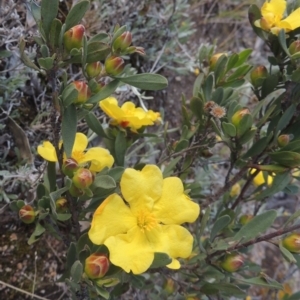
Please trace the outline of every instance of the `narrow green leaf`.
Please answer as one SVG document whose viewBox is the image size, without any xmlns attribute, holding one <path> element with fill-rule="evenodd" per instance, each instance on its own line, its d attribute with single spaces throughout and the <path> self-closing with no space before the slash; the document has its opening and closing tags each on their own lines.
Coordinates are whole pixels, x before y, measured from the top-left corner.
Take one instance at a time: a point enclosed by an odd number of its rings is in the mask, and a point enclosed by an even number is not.
<svg viewBox="0 0 300 300">
<path fill-rule="evenodd" d="M 32 1 L 29 5 L 30 7 L 30 11 L 33 17 L 37 24 L 41 21 L 41 7 L 34 2 Z"/>
<path fill-rule="evenodd" d="M 46 0 L 42 0 L 41 5 L 41 16 L 42 26 L 44 30 L 45 35 L 47 40 L 49 39 L 49 34 L 53 20 L 56 18 L 58 11 L 59 4 L 59 0 L 50 0 L 52 1 Z"/>
<path fill-rule="evenodd" d="M 86 62 L 89 63 L 99 61 L 103 61 L 107 57 L 111 50 L 109 45 L 105 43 L 101 42 L 94 42 L 92 43 L 88 43 L 87 46 L 87 53 Z"/>
<path fill-rule="evenodd" d="M 66 214 L 57 214 L 57 220 L 60 221 L 66 221 L 70 219 L 72 215 L 68 213 L 64 213 Z"/>
<path fill-rule="evenodd" d="M 214 70 L 215 78 L 216 85 L 222 80 L 225 74 L 226 69 L 226 65 L 228 60 L 227 56 L 224 54 L 218 59 Z"/>
<path fill-rule="evenodd" d="M 278 38 L 279 42 L 282 48 L 287 55 L 290 56 L 290 54 L 287 47 L 286 40 L 286 34 L 284 29 L 282 29 L 279 31 Z"/>
<path fill-rule="evenodd" d="M 77 121 L 76 108 L 73 104 L 64 109 L 64 111 L 62 121 L 62 137 L 64 150 L 66 154 L 67 157 L 71 157 L 73 146 L 74 144 L 77 127 Z"/>
<path fill-rule="evenodd" d="M 179 162 L 182 157 L 180 156 L 178 157 L 177 157 L 170 161 L 169 163 L 163 171 L 163 177 L 165 178 L 171 176 L 171 175 L 173 172 L 173 170 L 178 162 Z"/>
<path fill-rule="evenodd" d="M 198 97 L 198 94 L 201 88 L 202 83 L 204 79 L 204 73 L 200 73 L 197 77 L 194 83 L 193 88 L 193 97 Z"/>
<path fill-rule="evenodd" d="M 294 258 L 293 254 L 284 247 L 283 246 L 281 242 L 279 244 L 279 248 L 281 253 L 283 256 L 287 261 L 287 262 L 292 263 L 296 263 L 296 259 Z"/>
<path fill-rule="evenodd" d="M 248 241 L 256 237 L 260 234 L 266 231 L 274 222 L 277 216 L 277 214 L 275 210 L 270 210 L 268 211 L 256 216 L 245 225 L 234 235 L 233 240 L 237 241 L 242 239 L 243 243 Z"/>
<path fill-rule="evenodd" d="M 203 92 L 206 103 L 207 102 L 211 100 L 211 96 L 213 88 L 214 82 L 214 77 L 211 73 L 206 79 L 202 87 Z"/>
<path fill-rule="evenodd" d="M 234 67 L 236 68 L 240 66 L 245 63 L 248 58 L 251 54 L 253 50 L 253 49 L 248 48 L 250 49 L 245 49 L 238 54 L 239 58 L 237 63 L 236 63 Z"/>
<path fill-rule="evenodd" d="M 280 119 L 277 126 L 276 131 L 276 132 L 280 131 L 286 127 L 287 126 L 294 115 L 296 108 L 297 107 L 293 104 L 289 106 Z"/>
<path fill-rule="evenodd" d="M 74 5 L 67 16 L 65 23 L 66 25 L 65 31 L 69 30 L 71 28 L 79 23 L 82 19 L 86 12 L 89 8 L 90 2 L 86 0 L 83 0 Z M 44 0 L 49 2 L 51 2 L 48 0 Z"/>
<path fill-rule="evenodd" d="M 291 167 L 291 168 L 298 167 L 300 164 L 300 154 L 295 152 L 283 151 L 279 151 L 277 152 L 269 153 L 269 155 L 273 161 L 274 161 L 284 166 Z"/>
<path fill-rule="evenodd" d="M 103 288 L 97 285 L 95 285 L 95 287 L 97 294 L 107 300 L 110 298 L 110 295 L 108 291 L 107 291 Z"/>
<path fill-rule="evenodd" d="M 229 136 L 230 137 L 235 137 L 236 135 L 236 128 L 233 124 L 224 122 L 222 122 L 222 128 L 225 134 Z"/>
<path fill-rule="evenodd" d="M 128 84 L 143 90 L 160 90 L 165 88 L 169 85 L 167 79 L 163 76 L 158 74 L 144 73 L 142 74 L 138 74 L 126 77 L 118 78 L 118 79 L 124 83 Z"/>
<path fill-rule="evenodd" d="M 97 135 L 101 137 L 108 138 L 107 134 L 105 132 L 101 124 L 97 118 L 94 114 L 93 112 L 89 112 L 85 117 L 86 122 L 90 129 L 94 131 Z"/>
<path fill-rule="evenodd" d="M 74 282 L 78 283 L 81 279 L 83 272 L 83 266 L 79 260 L 78 260 L 74 262 L 71 268 L 71 275 Z"/>
<path fill-rule="evenodd" d="M 206 225 L 210 217 L 211 208 L 209 205 L 205 210 L 205 212 L 201 220 L 201 223 L 199 233 L 200 238 L 203 234 L 206 227 Z"/>
<path fill-rule="evenodd" d="M 175 148 L 174 151 L 175 152 L 179 152 L 185 149 L 189 146 L 189 141 L 185 139 L 184 139 L 182 140 L 181 140 L 177 143 Z"/>
<path fill-rule="evenodd" d="M 106 85 L 96 94 L 91 97 L 86 103 L 93 103 L 93 104 L 97 103 L 102 100 L 112 95 L 117 88 L 119 84 L 119 80 L 115 79 Z"/>
<path fill-rule="evenodd" d="M 213 241 L 218 234 L 229 224 L 230 224 L 231 220 L 231 218 L 227 215 L 223 215 L 225 216 L 220 217 L 214 224 L 211 230 L 210 241 Z"/>
<path fill-rule="evenodd" d="M 151 268 L 157 268 L 165 266 L 170 263 L 171 263 L 172 260 L 167 254 L 163 253 L 155 252 L 153 261 L 150 267 Z"/>
<path fill-rule="evenodd" d="M 37 71 L 41 71 L 40 70 L 30 59 L 25 53 L 25 46 L 26 44 L 24 39 L 22 38 L 21 37 L 19 44 L 20 53 L 21 59 L 24 64 L 30 68 L 31 68 Z"/>
<path fill-rule="evenodd" d="M 70 105 L 78 98 L 78 91 L 75 87 L 74 84 L 69 84 L 63 91 L 62 95 L 62 99 L 64 107 L 68 107 Z"/>
<path fill-rule="evenodd" d="M 123 132 L 119 131 L 116 138 L 115 143 L 115 156 L 116 164 L 119 166 L 124 166 L 125 160 L 125 156 L 127 149 L 127 143 L 125 135 Z"/>
<path fill-rule="evenodd" d="M 54 19 L 51 25 L 50 31 L 49 34 L 49 43 L 52 48 L 53 49 L 55 49 L 57 47 L 59 47 L 59 38 L 62 26 L 62 24 L 60 20 L 56 19 Z"/>
<path fill-rule="evenodd" d="M 243 279 L 236 277 L 234 279 L 242 283 L 256 286 L 260 286 L 269 288 L 282 289 L 283 289 L 283 286 L 275 280 L 271 279 L 266 280 L 265 278 L 261 277 L 256 277 L 247 279 Z"/>
<path fill-rule="evenodd" d="M 98 175 L 100 176 L 96 176 L 93 185 L 93 187 L 98 188 L 109 189 L 116 188 L 116 183 L 114 179 L 110 176 L 106 175 Z"/>
<path fill-rule="evenodd" d="M 285 228 L 285 227 L 296 219 L 300 217 L 300 210 L 297 211 L 291 215 L 287 221 L 285 223 L 283 227 Z"/>
</svg>

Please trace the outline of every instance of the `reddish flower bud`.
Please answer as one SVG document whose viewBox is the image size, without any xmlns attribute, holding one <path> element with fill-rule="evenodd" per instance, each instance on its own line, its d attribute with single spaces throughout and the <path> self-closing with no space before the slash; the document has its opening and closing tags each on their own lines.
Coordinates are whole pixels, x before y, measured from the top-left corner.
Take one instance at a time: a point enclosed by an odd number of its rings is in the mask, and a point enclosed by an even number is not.
<svg viewBox="0 0 300 300">
<path fill-rule="evenodd" d="M 91 78 L 93 78 L 97 76 L 101 73 L 102 67 L 102 65 L 99 61 L 97 62 L 90 63 L 86 65 L 86 71 L 87 75 Z"/>
<path fill-rule="evenodd" d="M 268 72 L 265 66 L 261 65 L 256 67 L 251 71 L 250 76 L 251 82 L 254 87 L 256 87 L 256 88 L 261 86 L 264 79 L 268 76 Z"/>
<path fill-rule="evenodd" d="M 295 40 L 297 41 L 292 42 L 290 46 L 289 47 L 289 51 L 291 55 L 295 54 L 299 52 L 300 52 L 300 40 Z"/>
<path fill-rule="evenodd" d="M 213 70 L 214 70 L 215 67 L 217 62 L 222 55 L 228 56 L 227 55 L 226 53 L 218 53 L 216 54 L 215 54 L 211 57 L 210 62 L 210 69 Z"/>
<path fill-rule="evenodd" d="M 125 66 L 125 63 L 123 59 L 119 57 L 113 56 L 111 56 L 107 58 L 105 62 L 105 69 L 107 74 L 112 76 L 116 76 L 120 74 L 123 70 Z"/>
<path fill-rule="evenodd" d="M 107 272 L 109 268 L 110 264 L 106 254 L 94 253 L 87 257 L 85 261 L 85 272 L 87 276 L 91 279 L 98 279 L 104 277 Z"/>
<path fill-rule="evenodd" d="M 69 158 L 65 160 L 62 166 L 62 170 L 65 175 L 71 178 L 73 177 L 74 173 L 79 167 L 77 161 L 72 158 Z"/>
<path fill-rule="evenodd" d="M 125 50 L 131 45 L 132 41 L 132 37 L 131 32 L 127 31 L 126 31 L 117 38 L 115 40 L 113 43 L 113 49 L 116 51 L 121 51 L 121 52 Z"/>
<path fill-rule="evenodd" d="M 173 280 L 170 278 L 168 278 L 164 284 L 163 288 L 168 294 L 172 294 L 175 290 L 175 284 L 174 280 Z"/>
<path fill-rule="evenodd" d="M 30 224 L 34 222 L 36 214 L 34 208 L 30 205 L 24 205 L 19 211 L 19 217 L 21 221 L 27 224 Z"/>
<path fill-rule="evenodd" d="M 74 48 L 78 49 L 82 47 L 82 41 L 85 30 L 84 26 L 82 25 L 77 25 L 65 32 L 64 37 L 64 43 L 65 49 L 69 52 Z"/>
<path fill-rule="evenodd" d="M 283 147 L 287 145 L 288 145 L 288 144 L 290 141 L 290 136 L 286 134 L 285 135 L 281 135 L 277 138 L 277 142 L 279 147 Z"/>
<path fill-rule="evenodd" d="M 242 267 L 244 263 L 244 259 L 243 256 L 237 253 L 232 253 L 226 255 L 221 263 L 221 266 L 225 271 L 230 272 L 235 272 Z"/>
<path fill-rule="evenodd" d="M 72 181 L 75 186 L 76 187 L 80 189 L 84 189 L 89 187 L 93 182 L 94 180 L 94 176 L 91 172 L 90 170 L 83 168 L 79 168 L 74 174 Z"/>
<path fill-rule="evenodd" d="M 60 197 L 62 198 L 57 199 L 55 202 L 56 207 L 56 211 L 60 213 L 64 213 L 68 211 L 68 204 L 66 198 Z"/>
<path fill-rule="evenodd" d="M 290 234 L 283 239 L 282 244 L 285 248 L 291 252 L 296 253 L 300 253 L 300 234 L 296 233 L 291 233 L 293 234 Z"/>
<path fill-rule="evenodd" d="M 242 215 L 239 220 L 239 223 L 243 225 L 247 224 L 250 220 L 252 220 L 254 216 L 249 214 L 244 214 L 246 215 Z"/>
<path fill-rule="evenodd" d="M 232 124 L 236 126 L 237 127 L 238 127 L 242 119 L 245 115 L 250 114 L 250 112 L 248 108 L 245 108 L 241 109 L 234 113 L 234 114 L 231 119 Z"/>
<path fill-rule="evenodd" d="M 89 98 L 91 95 L 91 94 L 90 90 L 88 86 L 85 82 L 81 81 L 74 81 L 73 84 L 75 88 L 78 92 L 78 96 L 76 100 L 75 99 L 74 104 L 82 104 L 86 102 Z"/>
</svg>

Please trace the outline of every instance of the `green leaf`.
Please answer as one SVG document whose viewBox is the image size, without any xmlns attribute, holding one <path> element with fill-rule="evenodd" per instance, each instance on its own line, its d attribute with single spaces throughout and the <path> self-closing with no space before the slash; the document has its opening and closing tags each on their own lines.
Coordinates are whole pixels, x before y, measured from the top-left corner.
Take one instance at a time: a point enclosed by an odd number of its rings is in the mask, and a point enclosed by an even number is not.
<svg viewBox="0 0 300 300">
<path fill-rule="evenodd" d="M 236 135 L 236 128 L 233 124 L 224 122 L 222 122 L 222 128 L 225 134 L 229 136 L 230 137 L 235 137 Z"/>
<path fill-rule="evenodd" d="M 253 157 L 257 155 L 262 153 L 262 152 L 266 147 L 269 141 L 270 141 L 270 137 L 272 137 L 272 135 L 267 136 L 269 137 L 264 137 L 260 139 L 257 141 L 253 142 L 252 146 L 249 149 L 243 156 L 243 158 Z"/>
<path fill-rule="evenodd" d="M 283 300 L 299 300 L 300 298 L 300 292 L 297 292 L 291 295 L 286 298 L 283 298 Z"/>
<path fill-rule="evenodd" d="M 218 83 L 222 80 L 225 74 L 226 69 L 226 65 L 228 60 L 227 56 L 224 54 L 217 60 L 216 65 L 214 70 L 215 78 L 215 82 Z"/>
<path fill-rule="evenodd" d="M 172 260 L 167 254 L 163 253 L 155 252 L 154 254 L 154 258 L 152 263 L 150 267 L 151 268 L 157 268 L 165 266 L 171 263 Z"/>
<path fill-rule="evenodd" d="M 95 287 L 97 294 L 105 299 L 109 300 L 108 299 L 110 298 L 110 295 L 108 291 L 107 291 L 103 288 L 97 285 L 95 285 Z"/>
<path fill-rule="evenodd" d="M 33 2 L 29 3 L 30 9 L 30 11 L 33 17 L 37 24 L 41 21 L 41 7 L 34 2 L 32 1 Z"/>
<path fill-rule="evenodd" d="M 245 65 L 241 66 L 233 72 L 234 73 L 230 75 L 226 80 L 227 82 L 228 80 L 228 82 L 233 80 L 240 79 L 240 77 L 244 77 L 251 69 L 253 67 L 249 65 Z"/>
<path fill-rule="evenodd" d="M 93 112 L 89 112 L 85 117 L 86 122 L 90 129 L 94 131 L 97 135 L 101 137 L 108 138 L 107 134 L 105 132 L 101 124 L 97 118 L 94 114 Z"/>
<path fill-rule="evenodd" d="M 66 221 L 70 219 L 72 215 L 68 213 L 64 213 L 66 214 L 57 214 L 57 220 L 60 221 Z"/>
<path fill-rule="evenodd" d="M 214 82 L 214 78 L 212 74 L 210 74 L 206 79 L 202 87 L 203 92 L 206 103 L 207 102 L 211 100 L 211 96 Z"/>
<path fill-rule="evenodd" d="M 65 31 L 69 30 L 71 28 L 79 23 L 82 19 L 86 12 L 89 8 L 90 3 L 86 0 L 83 0 L 74 5 L 71 9 L 66 18 L 65 25 L 66 23 Z M 50 2 L 51 1 L 45 0 L 46 1 Z"/>
<path fill-rule="evenodd" d="M 78 98 L 78 91 L 75 87 L 74 84 L 69 84 L 63 91 L 62 95 L 62 99 L 64 107 L 68 107 L 70 105 Z"/>
<path fill-rule="evenodd" d="M 243 145 L 247 143 L 252 140 L 253 140 L 254 136 L 256 135 L 257 129 L 258 128 L 254 127 L 252 128 L 242 135 L 243 136 L 239 138 L 239 142 L 242 146 Z"/>
<path fill-rule="evenodd" d="M 26 44 L 24 39 L 22 37 L 20 40 L 19 47 L 20 51 L 21 59 L 24 64 L 30 68 L 31 68 L 37 71 L 41 71 L 40 70 L 30 59 L 25 53 L 25 46 Z"/>
<path fill-rule="evenodd" d="M 110 176 L 106 175 L 98 175 L 100 176 L 96 176 L 94 181 L 93 183 L 93 187 L 97 188 L 110 189 L 116 188 L 116 183 L 114 179 Z"/>
<path fill-rule="evenodd" d="M 292 168 L 296 167 L 300 165 L 300 154 L 295 152 L 283 151 L 278 151 L 276 152 L 270 153 L 268 154 L 271 158 L 274 161 L 284 166 L 290 167 Z"/>
<path fill-rule="evenodd" d="M 283 256 L 287 261 L 287 262 L 292 263 L 296 263 L 296 259 L 294 258 L 293 254 L 284 247 L 283 246 L 281 242 L 279 244 L 279 248 L 281 253 Z"/>
<path fill-rule="evenodd" d="M 71 273 L 72 278 L 74 282 L 78 283 L 81 279 L 83 272 L 83 266 L 79 260 L 76 260 L 73 264 L 70 271 Z"/>
<path fill-rule="evenodd" d="M 234 279 L 242 283 L 256 286 L 260 286 L 269 288 L 282 289 L 283 289 L 283 286 L 279 283 L 271 278 L 267 279 L 263 277 L 256 277 L 247 279 L 243 279 L 236 277 Z"/>
<path fill-rule="evenodd" d="M 49 186 L 48 187 L 49 192 L 52 192 L 56 190 L 56 164 L 55 162 L 51 162 L 49 161 L 47 165 L 47 177 Z"/>
<path fill-rule="evenodd" d="M 284 29 L 281 29 L 278 34 L 278 40 L 282 48 L 287 55 L 290 56 L 290 54 L 287 47 L 286 40 L 286 34 Z"/>
<path fill-rule="evenodd" d="M 231 222 L 231 218 L 227 215 L 224 215 L 218 219 L 214 224 L 211 230 L 210 241 L 213 241 L 218 234 Z"/>
<path fill-rule="evenodd" d="M 53 66 L 54 62 L 54 59 L 51 57 L 48 57 L 44 58 L 39 58 L 38 61 L 40 67 L 46 70 L 50 70 Z"/>
<path fill-rule="evenodd" d="M 268 211 L 256 216 L 245 225 L 234 235 L 233 240 L 238 241 L 242 239 L 243 244 L 244 243 L 256 237 L 260 234 L 266 231 L 274 222 L 277 216 L 277 214 L 275 210 L 270 210 Z"/>
<path fill-rule="evenodd" d="M 113 43 L 115 40 L 116 39 L 127 30 L 127 26 L 125 25 L 119 28 L 114 32 L 111 44 L 113 44 Z M 115 26 L 114 31 L 116 28 Z"/>
<path fill-rule="evenodd" d="M 237 286 L 233 284 L 224 282 L 219 282 L 217 285 L 217 287 L 221 296 L 228 297 L 230 297 L 234 296 L 236 298 L 244 298 L 246 295 L 247 294 L 243 291 Z"/>
<path fill-rule="evenodd" d="M 262 85 L 261 94 L 262 98 L 264 98 L 268 96 L 271 92 L 273 92 L 276 87 L 278 83 L 278 76 L 277 74 L 273 74 L 273 75 L 268 76 L 264 81 Z"/>
<path fill-rule="evenodd" d="M 280 119 L 277 126 L 276 131 L 276 132 L 280 131 L 286 127 L 287 126 L 294 115 L 296 108 L 297 107 L 293 104 L 286 109 L 286 110 Z"/>
<path fill-rule="evenodd" d="M 90 38 L 88 43 L 96 42 L 100 42 L 107 43 L 110 41 L 110 37 L 107 33 L 103 32 L 101 32 L 97 34 Z"/>
<path fill-rule="evenodd" d="M 49 37 L 49 34 L 53 20 L 56 18 L 58 12 L 59 4 L 59 0 L 50 0 L 52 1 L 46 0 L 42 0 L 41 5 L 41 16 L 42 26 L 44 30 L 47 41 Z"/>
<path fill-rule="evenodd" d="M 59 39 L 62 26 L 62 24 L 60 20 L 55 18 L 52 23 L 51 26 L 49 34 L 49 42 L 50 46 L 54 49 L 58 47 L 59 47 Z"/>
<path fill-rule="evenodd" d="M 114 91 L 115 91 L 119 84 L 119 80 L 117 80 L 115 79 L 103 87 L 98 93 L 94 95 L 90 98 L 89 99 L 86 103 L 93 103 L 93 104 L 97 103 L 102 100 L 112 95 Z"/>
<path fill-rule="evenodd" d="M 205 209 L 205 212 L 201 220 L 200 228 L 199 233 L 200 238 L 203 234 L 206 227 L 208 221 L 210 217 L 211 208 L 210 206 Z"/>
<path fill-rule="evenodd" d="M 28 241 L 28 244 L 31 245 L 38 240 L 39 236 L 43 234 L 45 232 L 45 228 L 39 223 L 37 223 L 34 231 L 31 235 Z"/>
<path fill-rule="evenodd" d="M 189 146 L 189 141 L 185 139 L 184 139 L 182 140 L 181 140 L 177 143 L 175 148 L 174 151 L 175 152 L 179 152 L 185 149 Z"/>
<path fill-rule="evenodd" d="M 291 215 L 287 221 L 285 223 L 283 227 L 285 227 L 283 228 L 287 227 L 288 224 L 292 222 L 299 217 L 300 217 L 300 210 L 297 211 Z"/>
<path fill-rule="evenodd" d="M 221 105 L 222 102 L 224 98 L 224 89 L 222 87 L 218 87 L 212 94 L 211 96 L 211 100 L 220 105 Z"/>
<path fill-rule="evenodd" d="M 77 127 L 77 118 L 76 109 L 75 105 L 72 104 L 65 108 L 62 119 L 62 136 L 64 151 L 65 152 L 67 157 L 71 157 L 73 146 L 74 144 Z"/>
<path fill-rule="evenodd" d="M 200 98 L 196 97 L 192 97 L 191 101 L 190 102 L 190 108 L 191 110 L 197 118 L 201 121 L 203 117 L 204 113 L 203 108 L 203 104 Z"/>
<path fill-rule="evenodd" d="M 115 143 L 115 156 L 116 164 L 119 166 L 124 166 L 125 160 L 125 156 L 127 149 L 127 143 L 125 134 L 121 131 L 119 131 L 116 138 Z"/>
<path fill-rule="evenodd" d="M 163 177 L 165 178 L 171 176 L 171 175 L 173 172 L 173 170 L 178 162 L 180 161 L 181 157 L 180 155 L 179 157 L 177 157 L 171 160 L 168 165 L 167 165 L 163 171 Z"/>
<path fill-rule="evenodd" d="M 73 242 L 72 241 L 67 252 L 67 255 L 65 268 L 65 272 L 62 277 L 63 277 L 63 279 L 70 276 L 71 271 L 71 267 L 72 267 L 74 263 L 78 258 L 76 246 L 77 245 Z"/>
<path fill-rule="evenodd" d="M 198 93 L 200 92 L 201 86 L 204 79 L 204 73 L 200 73 L 197 77 L 194 83 L 193 88 L 193 97 L 198 97 Z"/>
<path fill-rule="evenodd" d="M 294 140 L 290 142 L 285 146 L 280 149 L 280 151 L 285 151 L 300 152 L 300 140 L 298 139 L 299 140 Z"/>
<path fill-rule="evenodd" d="M 88 43 L 87 48 L 87 55 L 86 62 L 89 63 L 99 61 L 103 61 L 107 57 L 111 50 L 108 44 L 106 44 L 102 42 L 94 42 L 92 43 Z"/>
<path fill-rule="evenodd" d="M 226 68 L 226 72 L 224 73 L 226 73 L 235 67 L 235 66 L 238 62 L 239 60 L 239 55 L 235 53 L 234 53 L 231 55 L 230 56 L 228 60 Z"/>
<path fill-rule="evenodd" d="M 236 63 L 234 67 L 236 68 L 240 66 L 244 63 L 245 63 L 248 58 L 251 54 L 253 50 L 249 48 L 250 49 L 245 49 L 238 54 L 239 58 L 237 63 Z"/>
<path fill-rule="evenodd" d="M 118 79 L 124 83 L 128 84 L 140 89 L 145 90 L 152 90 L 154 91 L 163 89 L 167 87 L 168 83 L 167 79 L 163 76 L 158 74 L 144 73 L 142 74 L 138 74 L 126 77 L 118 78 L 116 79 Z"/>
<path fill-rule="evenodd" d="M 107 173 L 107 175 L 111 176 L 115 181 L 120 181 L 121 177 L 124 172 L 124 167 L 114 167 L 116 168 L 109 169 Z"/>
<path fill-rule="evenodd" d="M 12 54 L 12 52 L 7 50 L 0 50 L 0 59 L 7 58 L 11 56 Z"/>
</svg>

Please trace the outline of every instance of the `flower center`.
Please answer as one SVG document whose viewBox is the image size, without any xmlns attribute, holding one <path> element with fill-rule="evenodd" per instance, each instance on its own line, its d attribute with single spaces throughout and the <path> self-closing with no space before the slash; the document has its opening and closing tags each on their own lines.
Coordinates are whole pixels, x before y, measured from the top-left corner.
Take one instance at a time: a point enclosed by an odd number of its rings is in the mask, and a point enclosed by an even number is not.
<svg viewBox="0 0 300 300">
<path fill-rule="evenodd" d="M 75 159 L 79 164 L 80 162 L 84 157 L 84 152 L 82 151 L 73 151 L 72 154 L 72 158 Z"/>
<path fill-rule="evenodd" d="M 142 232 L 149 231 L 158 225 L 158 223 L 154 215 L 152 213 L 143 210 L 139 212 L 137 218 L 137 223 Z"/>
</svg>

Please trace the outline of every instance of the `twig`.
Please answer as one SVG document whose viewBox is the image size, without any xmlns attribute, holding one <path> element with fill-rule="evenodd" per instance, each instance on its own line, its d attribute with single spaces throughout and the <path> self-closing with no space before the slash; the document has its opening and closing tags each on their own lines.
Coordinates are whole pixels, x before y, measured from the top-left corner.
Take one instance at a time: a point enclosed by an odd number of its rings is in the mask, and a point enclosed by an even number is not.
<svg viewBox="0 0 300 300">
<path fill-rule="evenodd" d="M 24 294 L 28 295 L 34 298 L 36 298 L 42 300 L 49 300 L 49 299 L 42 297 L 32 293 L 26 291 L 16 287 L 10 284 L 4 282 L 0 280 L 0 284 L 7 287 L 17 291 Z"/>
</svg>

